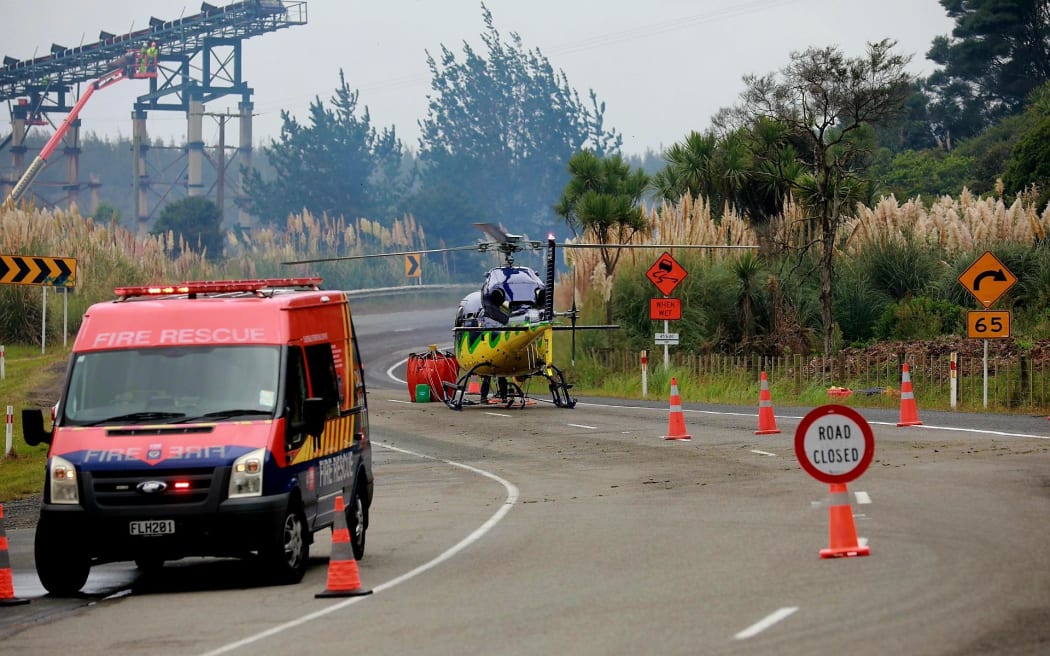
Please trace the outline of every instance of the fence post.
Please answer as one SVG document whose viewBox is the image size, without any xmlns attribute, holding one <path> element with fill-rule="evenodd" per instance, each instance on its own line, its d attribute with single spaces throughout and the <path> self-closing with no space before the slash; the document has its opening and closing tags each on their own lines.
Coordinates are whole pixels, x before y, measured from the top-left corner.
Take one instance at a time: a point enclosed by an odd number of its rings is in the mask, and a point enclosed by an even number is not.
<svg viewBox="0 0 1050 656">
<path fill-rule="evenodd" d="M 647 398 L 647 369 L 648 363 L 647 350 L 642 350 L 640 359 L 641 363 L 641 373 L 642 395 L 643 399 Z"/>
<path fill-rule="evenodd" d="M 950 406 L 954 411 L 957 407 L 957 399 L 958 395 L 957 382 L 957 352 L 953 351 L 950 355 Z"/>
<path fill-rule="evenodd" d="M 10 457 L 13 453 L 13 421 L 14 411 L 12 405 L 6 405 L 6 430 L 5 457 Z"/>
</svg>

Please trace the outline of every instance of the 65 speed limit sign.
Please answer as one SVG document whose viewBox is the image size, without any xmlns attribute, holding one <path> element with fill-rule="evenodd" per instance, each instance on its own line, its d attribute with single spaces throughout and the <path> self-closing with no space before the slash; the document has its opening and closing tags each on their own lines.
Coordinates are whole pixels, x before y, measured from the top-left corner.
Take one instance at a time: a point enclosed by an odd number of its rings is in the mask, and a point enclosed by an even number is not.
<svg viewBox="0 0 1050 656">
<path fill-rule="evenodd" d="M 796 430 L 794 444 L 796 455 L 803 469 L 819 481 L 831 484 L 849 482 L 859 477 L 868 467 L 874 456 L 874 438 L 870 425 L 858 412 L 849 407 L 831 404 L 819 407 L 809 412 L 803 419 Z"/>
<path fill-rule="evenodd" d="M 967 316 L 967 337 L 973 339 L 1002 339 L 1011 337 L 1011 313 L 1007 311 L 984 310 L 982 311 L 968 311 Z"/>
</svg>

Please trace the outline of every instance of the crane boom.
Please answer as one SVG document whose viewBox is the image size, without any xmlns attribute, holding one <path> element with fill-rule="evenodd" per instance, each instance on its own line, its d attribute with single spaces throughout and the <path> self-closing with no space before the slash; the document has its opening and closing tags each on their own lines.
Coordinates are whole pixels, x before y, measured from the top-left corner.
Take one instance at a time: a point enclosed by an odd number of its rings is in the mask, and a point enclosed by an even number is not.
<svg viewBox="0 0 1050 656">
<path fill-rule="evenodd" d="M 130 67 L 120 67 L 109 72 L 90 84 L 65 119 L 18 181 L 6 199 L 3 205 L 18 203 L 37 176 L 45 167 L 48 159 L 62 140 L 69 128 L 78 117 L 81 111 L 96 90 L 104 88 L 129 77 L 137 77 Z"/>
</svg>

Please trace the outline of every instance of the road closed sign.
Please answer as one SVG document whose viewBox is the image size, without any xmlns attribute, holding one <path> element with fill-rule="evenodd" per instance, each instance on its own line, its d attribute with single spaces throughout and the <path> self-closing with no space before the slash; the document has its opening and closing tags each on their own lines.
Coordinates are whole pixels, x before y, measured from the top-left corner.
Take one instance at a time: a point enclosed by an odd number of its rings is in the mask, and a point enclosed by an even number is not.
<svg viewBox="0 0 1050 656">
<path fill-rule="evenodd" d="M 849 482 L 856 479 L 867 469 L 874 455 L 874 438 L 870 425 L 858 412 L 849 407 L 831 404 L 819 407 L 809 412 L 803 419 L 796 430 L 794 443 L 796 455 L 804 470 L 819 481 L 831 484 Z"/>
</svg>

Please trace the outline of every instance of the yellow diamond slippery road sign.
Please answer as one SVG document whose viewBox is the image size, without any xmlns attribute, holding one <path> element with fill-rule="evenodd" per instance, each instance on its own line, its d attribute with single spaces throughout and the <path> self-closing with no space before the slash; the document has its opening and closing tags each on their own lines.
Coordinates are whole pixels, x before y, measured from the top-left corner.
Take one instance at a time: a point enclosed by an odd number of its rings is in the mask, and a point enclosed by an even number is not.
<svg viewBox="0 0 1050 656">
<path fill-rule="evenodd" d="M 970 292 L 979 303 L 988 308 L 1018 281 L 1017 277 L 989 251 L 978 258 L 957 280 Z"/>
</svg>

